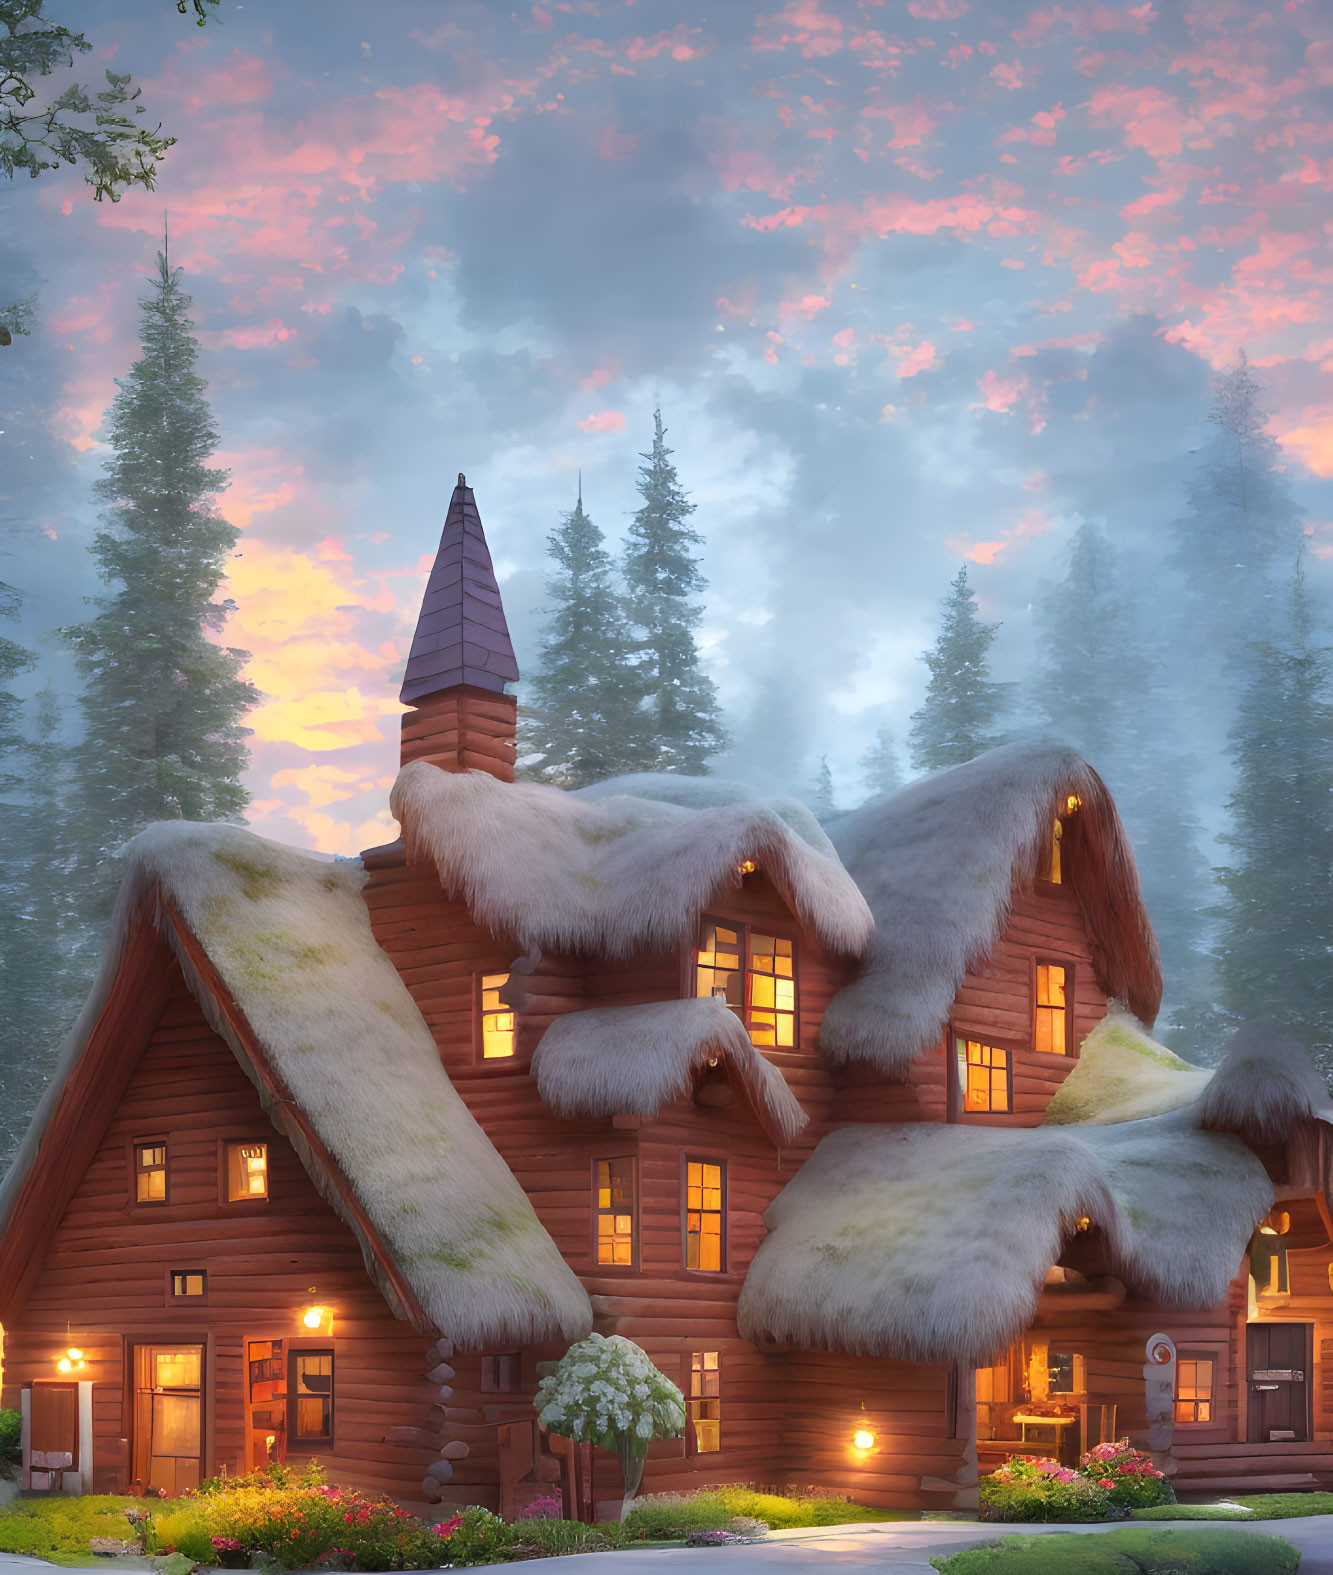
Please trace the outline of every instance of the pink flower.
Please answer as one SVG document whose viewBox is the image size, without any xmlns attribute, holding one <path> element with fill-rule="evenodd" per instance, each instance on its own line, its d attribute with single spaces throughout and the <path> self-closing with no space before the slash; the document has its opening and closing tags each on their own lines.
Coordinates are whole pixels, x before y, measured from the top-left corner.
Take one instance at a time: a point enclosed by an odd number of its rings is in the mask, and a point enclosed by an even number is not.
<svg viewBox="0 0 1333 1575">
<path fill-rule="evenodd" d="M 1103 1478 L 1098 1481 L 1098 1486 L 1105 1490 L 1109 1490 L 1113 1489 L 1115 1485 L 1112 1479 L 1108 1478 Z"/>
<path fill-rule="evenodd" d="M 1070 1469 L 1066 1468 L 1059 1468 L 1054 1473 L 1054 1479 L 1060 1483 L 1065 1484 L 1076 1480 L 1077 1473 Z"/>
</svg>

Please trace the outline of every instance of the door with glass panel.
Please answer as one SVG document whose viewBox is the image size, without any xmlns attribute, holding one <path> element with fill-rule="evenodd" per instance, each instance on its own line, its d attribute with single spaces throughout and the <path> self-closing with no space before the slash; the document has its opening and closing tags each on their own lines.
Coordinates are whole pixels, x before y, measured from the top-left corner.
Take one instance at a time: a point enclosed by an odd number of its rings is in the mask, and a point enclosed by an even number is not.
<svg viewBox="0 0 1333 1575">
<path fill-rule="evenodd" d="M 134 1417 L 134 1475 L 148 1493 L 164 1490 L 169 1497 L 179 1496 L 186 1488 L 197 1488 L 202 1476 L 203 1402 L 202 1374 L 203 1346 L 174 1344 L 134 1347 L 135 1394 Z"/>
</svg>

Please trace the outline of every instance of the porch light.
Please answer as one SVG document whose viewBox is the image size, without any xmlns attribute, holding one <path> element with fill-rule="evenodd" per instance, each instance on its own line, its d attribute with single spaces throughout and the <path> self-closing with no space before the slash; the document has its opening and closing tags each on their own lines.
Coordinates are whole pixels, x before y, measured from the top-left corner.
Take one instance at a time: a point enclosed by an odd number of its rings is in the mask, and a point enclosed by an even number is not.
<svg viewBox="0 0 1333 1575">
<path fill-rule="evenodd" d="M 325 1314 L 324 1309 L 318 1306 L 312 1306 L 305 1309 L 302 1316 L 302 1323 L 308 1330 L 319 1330 L 324 1322 Z"/>
<path fill-rule="evenodd" d="M 853 1446 L 860 1451 L 867 1451 L 873 1448 L 876 1440 L 873 1432 L 867 1429 L 857 1429 L 853 1436 Z"/>
<path fill-rule="evenodd" d="M 66 1374 L 84 1370 L 87 1365 L 83 1351 L 77 1348 L 69 1348 L 64 1356 L 59 1359 L 56 1364 L 58 1371 Z"/>
<path fill-rule="evenodd" d="M 758 867 L 756 861 L 748 858 L 741 861 L 738 867 L 740 875 L 747 875 L 755 873 Z"/>
</svg>

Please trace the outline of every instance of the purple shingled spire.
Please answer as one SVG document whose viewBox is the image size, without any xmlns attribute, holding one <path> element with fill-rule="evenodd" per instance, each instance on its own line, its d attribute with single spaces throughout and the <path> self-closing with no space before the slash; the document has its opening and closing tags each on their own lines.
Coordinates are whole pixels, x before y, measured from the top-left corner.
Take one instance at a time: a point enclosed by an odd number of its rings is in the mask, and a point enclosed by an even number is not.
<svg viewBox="0 0 1333 1575">
<path fill-rule="evenodd" d="M 506 681 L 517 681 L 519 675 L 492 563 L 471 489 L 461 472 L 452 495 L 437 556 L 429 578 L 399 697 L 406 704 L 416 704 L 426 697 L 463 685 L 504 694 Z"/>
</svg>

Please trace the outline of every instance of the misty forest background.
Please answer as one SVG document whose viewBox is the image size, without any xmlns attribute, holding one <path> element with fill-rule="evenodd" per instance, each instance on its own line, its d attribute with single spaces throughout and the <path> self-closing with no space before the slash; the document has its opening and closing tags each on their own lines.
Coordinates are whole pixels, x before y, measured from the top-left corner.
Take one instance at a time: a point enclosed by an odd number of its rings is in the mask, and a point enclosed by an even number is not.
<svg viewBox="0 0 1333 1575">
<path fill-rule="evenodd" d="M 836 782 L 825 761 L 784 785 L 824 820 L 1013 738 L 1046 735 L 1074 745 L 1105 778 L 1129 830 L 1162 955 L 1167 994 L 1156 1034 L 1189 1059 L 1214 1061 L 1230 1027 L 1261 1014 L 1287 1025 L 1333 1071 L 1333 684 L 1327 613 L 1307 591 L 1302 560 L 1307 526 L 1287 487 L 1259 381 L 1243 359 L 1219 379 L 1175 523 L 1155 559 L 1117 551 L 1114 520 L 1082 523 L 1069 544 L 1061 578 L 1034 588 L 1037 657 L 1023 681 L 1000 683 L 991 674 L 1006 631 L 978 614 L 986 567 L 964 563 L 941 596 L 937 638 L 922 655 L 920 702 L 904 738 L 872 725 L 863 741 L 861 778 Z M 217 512 L 228 474 L 208 464 L 220 442 L 201 375 L 184 282 L 165 245 L 141 308 L 139 359 L 125 369 L 107 415 L 108 459 L 95 491 L 104 522 L 91 547 L 104 591 L 86 618 L 34 649 L 0 636 L 0 1168 L 12 1154 L 90 986 L 107 933 L 126 840 L 155 819 L 244 819 L 247 712 L 260 698 L 245 676 L 246 653 L 225 645 L 230 602 L 217 599 L 238 534 Z M 707 596 L 687 460 L 672 455 L 660 410 L 639 470 L 639 502 L 622 541 L 609 541 L 583 505 L 552 497 L 544 636 L 537 665 L 520 687 L 520 775 L 571 789 L 628 771 L 727 772 L 728 726 L 696 644 Z M 18 354 L 42 306 L 36 292 L 6 303 L 0 281 L 0 421 L 37 468 L 58 465 L 49 425 L 57 394 Z M 110 102 L 98 131 L 87 133 L 87 103 L 68 105 L 65 162 L 81 162 L 98 196 L 144 184 L 170 144 L 121 111 L 126 87 Z M 40 150 L 24 163 L 23 102 L 11 89 L 78 53 L 78 38 L 41 18 L 41 0 L 0 0 L 46 26 L 0 40 L 1 171 L 41 173 Z M 0 613 L 14 620 L 23 602 L 21 552 L 29 518 L 4 517 L 14 583 L 0 582 Z M 57 651 L 78 675 L 77 689 L 56 686 Z M 1202 411 L 1181 411 L 1182 450 Z M 194 0 L 201 25 L 215 0 Z"/>
</svg>

